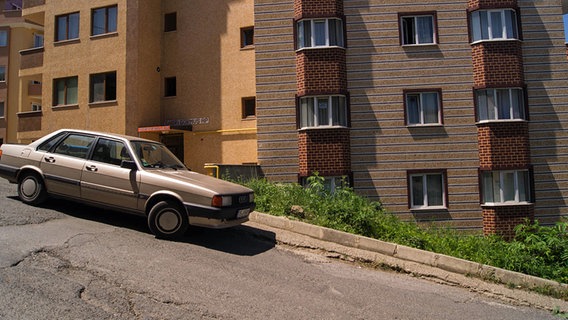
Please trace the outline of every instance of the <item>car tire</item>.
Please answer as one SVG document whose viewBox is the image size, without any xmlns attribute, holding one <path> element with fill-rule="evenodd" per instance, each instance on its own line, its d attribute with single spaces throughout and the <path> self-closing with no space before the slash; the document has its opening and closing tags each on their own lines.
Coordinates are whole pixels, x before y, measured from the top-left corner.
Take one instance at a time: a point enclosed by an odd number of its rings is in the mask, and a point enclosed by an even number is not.
<svg viewBox="0 0 568 320">
<path fill-rule="evenodd" d="M 157 238 L 168 239 L 177 239 L 184 235 L 189 226 L 188 218 L 186 212 L 180 206 L 168 201 L 160 201 L 153 206 L 150 211 L 148 217 L 148 225 L 150 230 Z"/>
<path fill-rule="evenodd" d="M 44 202 L 47 198 L 47 192 L 42 178 L 38 174 L 34 173 L 26 173 L 19 179 L 18 186 L 18 196 L 24 203 L 32 205 L 38 205 Z"/>
</svg>

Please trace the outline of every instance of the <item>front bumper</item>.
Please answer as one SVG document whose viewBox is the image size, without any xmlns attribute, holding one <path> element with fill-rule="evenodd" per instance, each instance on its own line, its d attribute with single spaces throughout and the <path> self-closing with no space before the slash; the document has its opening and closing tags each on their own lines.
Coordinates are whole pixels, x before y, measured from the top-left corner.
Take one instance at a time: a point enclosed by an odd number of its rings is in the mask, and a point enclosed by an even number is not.
<svg viewBox="0 0 568 320">
<path fill-rule="evenodd" d="M 255 208 L 255 204 L 251 203 L 245 206 L 220 208 L 184 203 L 184 205 L 188 213 L 189 221 L 190 225 L 198 226 L 216 229 L 229 228 L 243 223 L 247 221 L 250 214 Z"/>
</svg>

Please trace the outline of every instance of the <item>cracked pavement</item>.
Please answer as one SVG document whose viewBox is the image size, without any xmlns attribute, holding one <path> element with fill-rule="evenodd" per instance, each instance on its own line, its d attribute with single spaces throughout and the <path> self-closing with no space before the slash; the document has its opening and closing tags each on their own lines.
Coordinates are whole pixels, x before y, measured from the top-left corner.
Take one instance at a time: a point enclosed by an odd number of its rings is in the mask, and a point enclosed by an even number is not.
<svg viewBox="0 0 568 320">
<path fill-rule="evenodd" d="M 246 225 L 226 230 L 211 230 L 192 228 L 186 237 L 178 242 L 157 240 L 148 232 L 144 218 L 94 208 L 60 200 L 51 200 L 42 207 L 26 206 L 16 198 L 16 187 L 0 180 L 0 319 L 297 319 L 558 319 L 550 312 L 500 301 L 475 292 L 397 273 L 365 268 L 326 256 L 325 252 L 309 251 L 277 243 L 274 232 L 256 225 Z"/>
</svg>

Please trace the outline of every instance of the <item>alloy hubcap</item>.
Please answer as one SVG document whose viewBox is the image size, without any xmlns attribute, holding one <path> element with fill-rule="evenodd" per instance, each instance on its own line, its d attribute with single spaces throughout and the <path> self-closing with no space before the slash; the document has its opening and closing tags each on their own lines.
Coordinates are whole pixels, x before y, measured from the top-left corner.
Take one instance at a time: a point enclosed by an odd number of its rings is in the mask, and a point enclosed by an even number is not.
<svg viewBox="0 0 568 320">
<path fill-rule="evenodd" d="M 37 184 L 35 180 L 33 179 L 26 179 L 23 183 L 21 189 L 22 192 L 25 196 L 30 197 L 34 195 L 37 189 Z"/>
<path fill-rule="evenodd" d="M 165 232 L 171 232 L 178 228 L 179 224 L 179 218 L 176 212 L 170 211 L 164 211 L 159 215 L 158 220 L 158 225 L 161 230 Z"/>
</svg>

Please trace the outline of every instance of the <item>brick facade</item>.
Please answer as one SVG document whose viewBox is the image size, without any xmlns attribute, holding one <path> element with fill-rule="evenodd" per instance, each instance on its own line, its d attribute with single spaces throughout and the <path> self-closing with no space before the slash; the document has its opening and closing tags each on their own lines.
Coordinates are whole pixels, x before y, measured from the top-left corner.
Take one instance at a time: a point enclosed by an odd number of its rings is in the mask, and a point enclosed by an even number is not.
<svg viewBox="0 0 568 320">
<path fill-rule="evenodd" d="M 343 0 L 294 0 L 294 13 L 295 19 L 307 18 L 322 17 L 337 17 L 342 15 L 344 10 L 343 5 Z"/>
<path fill-rule="evenodd" d="M 468 9 L 470 10 L 485 9 L 508 8 L 516 8 L 517 6 L 517 0 L 469 0 L 468 3 Z"/>
<path fill-rule="evenodd" d="M 299 174 L 304 177 L 311 175 L 316 171 L 323 176 L 344 176 L 349 174 L 351 169 L 350 148 L 350 136 L 348 128 L 331 128 L 327 129 L 305 130 L 300 131 L 298 135 L 299 144 Z"/>
<path fill-rule="evenodd" d="M 484 234 L 498 234 L 509 240 L 514 237 L 514 229 L 517 225 L 525 223 L 527 219 L 530 221 L 534 220 L 534 205 L 528 204 L 529 205 L 507 206 L 488 206 L 483 208 L 483 215 L 484 223 L 483 228 Z"/>
<path fill-rule="evenodd" d="M 500 170 L 526 168 L 530 166 L 530 150 L 528 130 L 528 122 L 489 122 L 478 125 L 479 156 L 480 160 L 480 168 L 483 170 Z"/>
<path fill-rule="evenodd" d="M 475 44 L 472 48 L 472 53 L 474 73 L 474 85 L 476 88 L 499 87 L 522 87 L 524 84 L 524 72 L 523 67 L 522 44 L 520 41 L 493 41 L 491 42 L 483 42 Z"/>
<path fill-rule="evenodd" d="M 303 50 L 296 55 L 297 78 L 298 96 L 337 93 L 342 93 L 346 91 L 347 87 L 345 50 L 342 48 L 327 48 L 325 49 L 319 49 Z"/>
</svg>

